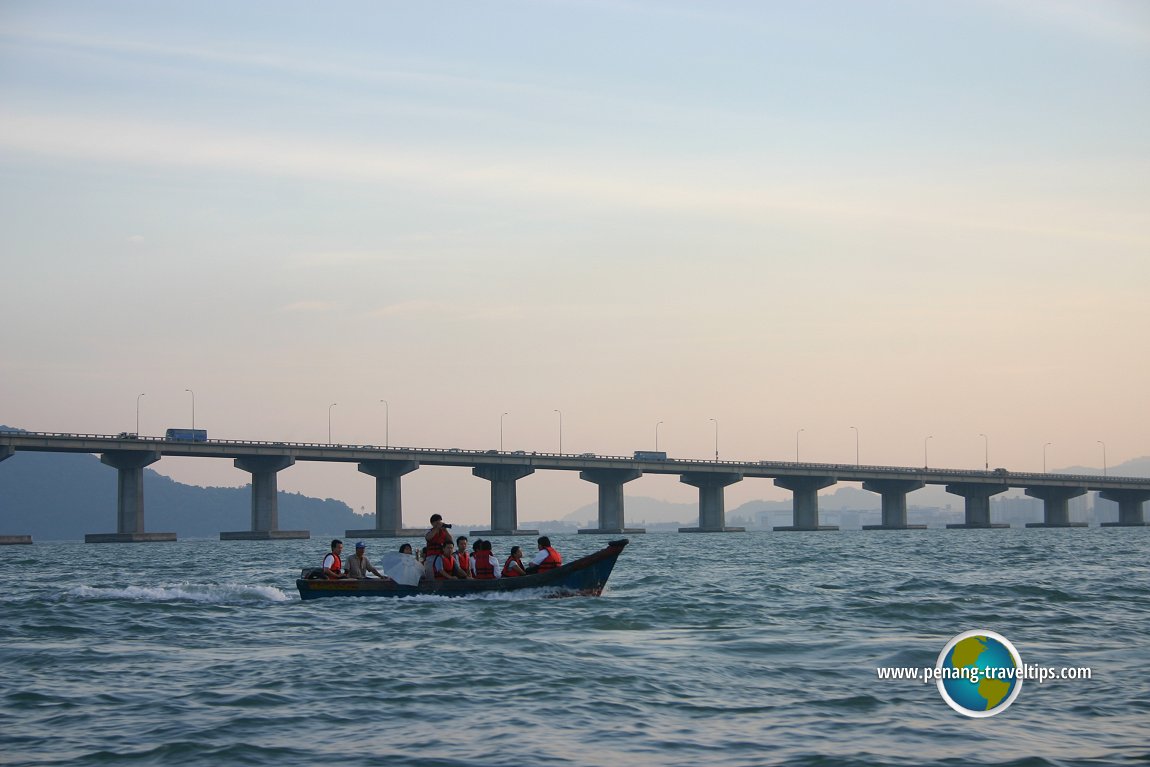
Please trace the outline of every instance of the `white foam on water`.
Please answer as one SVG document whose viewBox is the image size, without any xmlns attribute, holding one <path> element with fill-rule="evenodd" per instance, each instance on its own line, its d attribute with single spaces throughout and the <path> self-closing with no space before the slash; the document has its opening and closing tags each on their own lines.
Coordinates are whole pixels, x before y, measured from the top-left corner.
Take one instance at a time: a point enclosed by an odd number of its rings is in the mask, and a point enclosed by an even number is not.
<svg viewBox="0 0 1150 767">
<path fill-rule="evenodd" d="M 276 587 L 236 584 L 181 584 L 166 586 L 131 586 L 123 588 L 80 586 L 67 590 L 68 595 L 82 599 L 105 600 L 126 600 L 146 602 L 189 602 L 216 603 L 269 601 L 274 602 L 286 602 L 291 598 Z"/>
</svg>

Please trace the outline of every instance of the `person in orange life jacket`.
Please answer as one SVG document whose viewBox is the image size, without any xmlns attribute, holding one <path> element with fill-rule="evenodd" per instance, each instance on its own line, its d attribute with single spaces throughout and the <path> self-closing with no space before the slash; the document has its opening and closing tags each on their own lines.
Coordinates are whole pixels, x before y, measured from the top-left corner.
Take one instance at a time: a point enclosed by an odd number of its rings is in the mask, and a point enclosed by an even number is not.
<svg viewBox="0 0 1150 767">
<path fill-rule="evenodd" d="M 442 553 L 444 544 L 451 541 L 451 534 L 449 531 L 449 526 L 442 522 L 442 515 L 435 514 L 430 517 L 431 529 L 425 533 L 425 539 L 427 543 L 426 552 L 426 557 L 429 559 Z"/>
<path fill-rule="evenodd" d="M 511 550 L 510 555 L 505 562 L 501 574 L 502 577 L 516 577 L 525 575 L 526 573 L 522 563 L 522 552 L 520 547 L 514 546 Z"/>
<path fill-rule="evenodd" d="M 492 554 L 492 547 L 490 541 L 477 540 L 474 547 L 474 553 L 471 560 L 471 574 L 474 579 L 494 579 L 500 577 L 500 570 Z"/>
<path fill-rule="evenodd" d="M 435 579 L 465 579 L 471 576 L 460 567 L 454 551 L 454 544 L 449 540 L 444 544 L 442 554 L 429 557 Z"/>
<path fill-rule="evenodd" d="M 347 561 L 347 573 L 348 577 L 356 579 L 366 579 L 368 574 L 371 573 L 384 580 L 392 580 L 377 570 L 370 562 L 365 554 L 365 543 L 362 541 L 358 541 L 355 547 L 355 554 Z"/>
<path fill-rule="evenodd" d="M 333 539 L 331 543 L 331 552 L 325 556 L 322 565 L 324 576 L 329 579 L 343 579 L 344 577 L 341 556 L 343 544 L 341 540 L 337 539 Z"/>
<path fill-rule="evenodd" d="M 467 536 L 460 536 L 456 538 L 456 556 L 458 564 L 465 572 L 470 573 L 472 556 L 471 552 L 467 552 L 468 542 Z"/>
<path fill-rule="evenodd" d="M 537 539 L 538 551 L 526 569 L 528 573 L 551 570 L 556 568 L 562 565 L 562 558 L 558 551 L 553 548 L 549 539 L 546 535 Z"/>
</svg>

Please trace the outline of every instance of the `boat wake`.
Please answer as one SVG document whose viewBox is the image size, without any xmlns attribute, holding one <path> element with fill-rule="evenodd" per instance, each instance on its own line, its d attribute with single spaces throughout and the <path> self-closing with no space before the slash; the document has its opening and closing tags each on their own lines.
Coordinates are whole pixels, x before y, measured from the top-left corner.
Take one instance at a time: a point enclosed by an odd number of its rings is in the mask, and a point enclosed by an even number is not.
<svg viewBox="0 0 1150 767">
<path fill-rule="evenodd" d="M 144 602 L 243 603 L 248 602 L 284 602 L 292 599 L 278 588 L 267 586 L 257 586 L 237 584 L 179 584 L 164 586 L 132 586 L 121 588 L 78 586 L 67 591 L 66 596 L 86 600 L 126 600 Z"/>
</svg>

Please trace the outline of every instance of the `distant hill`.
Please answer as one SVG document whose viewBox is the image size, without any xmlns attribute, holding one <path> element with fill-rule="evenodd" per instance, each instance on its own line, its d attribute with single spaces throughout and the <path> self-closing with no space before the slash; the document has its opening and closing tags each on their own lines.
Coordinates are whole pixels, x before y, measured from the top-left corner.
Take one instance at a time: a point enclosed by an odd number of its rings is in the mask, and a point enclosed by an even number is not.
<svg viewBox="0 0 1150 767">
<path fill-rule="evenodd" d="M 117 472 L 89 454 L 19 452 L 0 464 L 0 534 L 31 534 L 35 540 L 59 540 L 82 539 L 86 533 L 116 532 Z M 147 532 L 175 532 L 179 538 L 218 538 L 219 532 L 250 530 L 251 486 L 235 488 L 203 487 L 179 483 L 150 469 L 145 469 L 145 523 Z M 331 499 L 315 499 L 300 494 L 280 492 L 278 505 L 280 530 L 309 530 L 316 534 L 342 535 L 346 529 L 372 527 L 374 519 L 354 513 L 346 503 Z"/>
</svg>

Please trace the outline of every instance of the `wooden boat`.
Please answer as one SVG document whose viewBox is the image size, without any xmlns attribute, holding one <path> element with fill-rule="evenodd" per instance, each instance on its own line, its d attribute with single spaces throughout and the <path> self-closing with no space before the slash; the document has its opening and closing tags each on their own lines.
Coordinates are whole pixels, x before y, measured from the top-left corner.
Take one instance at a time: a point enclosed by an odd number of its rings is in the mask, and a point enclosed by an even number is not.
<svg viewBox="0 0 1150 767">
<path fill-rule="evenodd" d="M 600 595 L 612 571 L 617 559 L 629 541 L 623 539 L 609 542 L 606 548 L 552 570 L 515 577 L 486 580 L 473 579 L 423 580 L 416 587 L 379 579 L 349 579 L 333 580 L 323 579 L 321 568 L 305 568 L 296 582 L 301 598 L 305 600 L 329 597 L 399 597 L 426 594 L 445 596 L 458 596 L 537 589 L 553 591 L 555 596 Z M 321 577 L 316 577 L 317 570 Z"/>
</svg>

